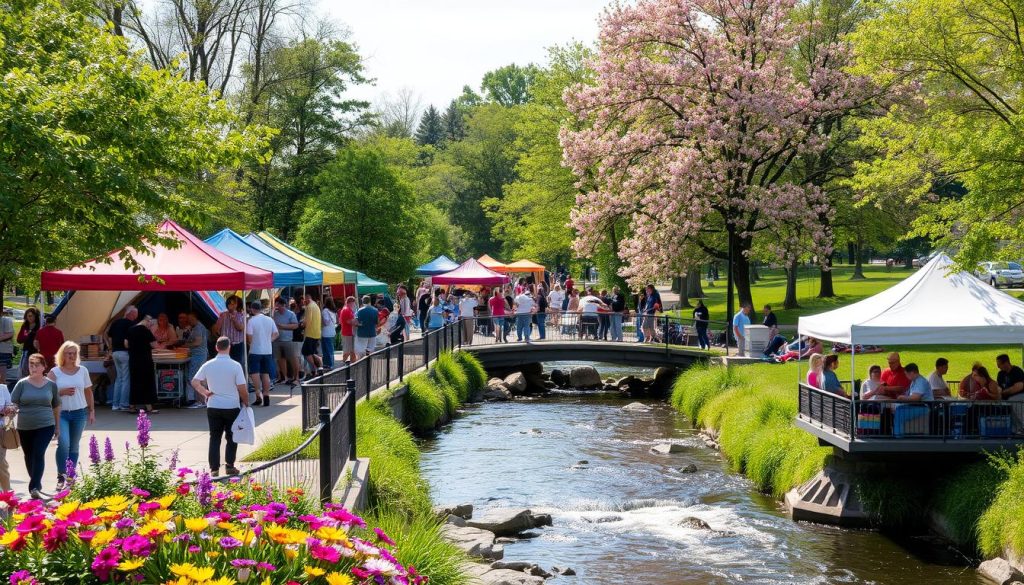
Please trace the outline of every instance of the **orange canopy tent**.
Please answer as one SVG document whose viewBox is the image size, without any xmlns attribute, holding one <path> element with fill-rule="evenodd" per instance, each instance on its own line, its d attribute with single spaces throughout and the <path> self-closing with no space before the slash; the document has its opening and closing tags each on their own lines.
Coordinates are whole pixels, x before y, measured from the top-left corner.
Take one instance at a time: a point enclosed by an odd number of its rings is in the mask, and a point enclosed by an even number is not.
<svg viewBox="0 0 1024 585">
<path fill-rule="evenodd" d="M 529 260 L 520 260 L 506 265 L 505 273 L 528 273 L 534 275 L 534 282 L 539 282 L 544 279 L 545 267 Z"/>
<path fill-rule="evenodd" d="M 494 259 L 488 255 L 485 254 L 478 259 L 478 262 L 487 268 L 495 272 L 504 273 L 508 272 L 507 265 Z"/>
</svg>

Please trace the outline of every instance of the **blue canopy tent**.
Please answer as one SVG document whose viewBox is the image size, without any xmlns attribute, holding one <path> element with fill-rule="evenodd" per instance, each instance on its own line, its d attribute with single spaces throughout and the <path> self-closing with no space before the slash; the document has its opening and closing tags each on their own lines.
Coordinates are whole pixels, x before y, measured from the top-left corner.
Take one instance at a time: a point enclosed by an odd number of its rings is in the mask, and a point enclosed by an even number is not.
<svg viewBox="0 0 1024 585">
<path fill-rule="evenodd" d="M 203 241 L 234 259 L 273 273 L 273 286 L 277 288 L 294 285 L 304 285 L 304 271 L 290 263 L 279 260 L 255 248 L 248 243 L 238 234 L 226 228 Z"/>
<path fill-rule="evenodd" d="M 323 274 L 321 270 L 317 268 L 301 262 L 279 251 L 271 246 L 254 234 L 249 234 L 241 238 L 243 242 L 254 249 L 279 262 L 293 266 L 301 270 L 303 275 L 302 280 L 298 285 L 317 286 L 323 284 Z"/>
<path fill-rule="evenodd" d="M 443 274 L 459 268 L 459 264 L 450 259 L 445 255 L 441 255 L 431 261 L 416 268 L 416 274 L 423 276 L 433 276 Z"/>
</svg>

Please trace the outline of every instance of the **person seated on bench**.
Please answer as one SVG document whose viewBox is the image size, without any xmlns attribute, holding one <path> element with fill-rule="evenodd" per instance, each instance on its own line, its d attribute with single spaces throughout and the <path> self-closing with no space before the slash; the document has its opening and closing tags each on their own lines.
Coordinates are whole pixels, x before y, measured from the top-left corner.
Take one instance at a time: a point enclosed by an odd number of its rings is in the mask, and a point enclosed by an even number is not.
<svg viewBox="0 0 1024 585">
<path fill-rule="evenodd" d="M 841 396 L 846 396 L 836 373 L 839 363 L 838 355 L 834 354 L 830 354 L 824 358 L 824 374 L 822 390 Z"/>
<path fill-rule="evenodd" d="M 951 397 L 950 389 L 943 376 L 948 372 L 949 366 L 948 360 L 942 356 L 936 360 L 935 366 L 935 370 L 929 375 L 927 379 L 932 389 L 934 396 L 938 399 L 942 399 Z"/>
<path fill-rule="evenodd" d="M 1024 370 L 1017 366 L 1012 365 L 1007 354 L 1002 354 L 996 357 L 996 361 L 999 372 L 997 375 L 997 382 L 1001 390 L 1001 395 L 1003 400 L 1024 401 Z"/>
<path fill-rule="evenodd" d="M 920 375 L 919 369 L 916 363 L 911 363 L 906 365 L 903 369 L 910 382 L 909 386 L 906 392 L 898 397 L 897 400 L 904 401 L 930 401 L 934 400 L 934 396 L 928 380 Z"/>
<path fill-rule="evenodd" d="M 970 376 L 970 383 L 966 385 L 966 390 L 964 383 L 961 383 L 960 392 L 960 396 L 973 400 L 999 400 L 1001 396 L 1001 390 L 996 380 L 992 379 L 987 369 L 977 362 Z"/>
<path fill-rule="evenodd" d="M 888 368 L 882 372 L 881 379 L 882 385 L 879 390 L 889 399 L 894 399 L 906 393 L 911 383 L 911 382 L 901 363 L 900 356 L 898 352 L 891 352 L 887 358 Z M 926 379 L 923 383 L 927 383 Z"/>
<path fill-rule="evenodd" d="M 824 356 L 818 353 L 811 355 L 809 362 L 809 369 L 806 376 L 806 381 L 807 385 L 817 389 L 822 389 L 824 381 Z"/>
<path fill-rule="evenodd" d="M 860 397 L 863 400 L 881 400 L 886 398 L 885 394 L 878 391 L 881 386 L 881 375 L 882 371 L 880 366 L 876 364 L 870 366 L 868 372 L 869 378 L 861 384 Z"/>
</svg>

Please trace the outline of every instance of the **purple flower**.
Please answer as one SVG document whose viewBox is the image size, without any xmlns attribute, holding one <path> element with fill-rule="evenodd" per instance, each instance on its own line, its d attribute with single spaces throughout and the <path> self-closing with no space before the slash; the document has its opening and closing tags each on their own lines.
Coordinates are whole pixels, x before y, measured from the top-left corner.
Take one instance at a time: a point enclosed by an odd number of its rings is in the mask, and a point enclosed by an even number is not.
<svg viewBox="0 0 1024 585">
<path fill-rule="evenodd" d="M 145 410 L 140 410 L 138 414 L 137 423 L 137 442 L 140 447 L 144 449 L 148 447 L 150 443 L 150 438 L 151 422 L 146 414 Z"/>
<path fill-rule="evenodd" d="M 124 539 L 122 546 L 123 550 L 130 556 L 139 557 L 148 557 L 151 553 L 153 549 L 153 542 L 148 538 L 137 534 L 133 534 Z"/>
<path fill-rule="evenodd" d="M 221 547 L 228 550 L 240 547 L 243 543 L 239 540 L 230 536 L 226 536 L 221 538 L 218 542 Z"/>
<path fill-rule="evenodd" d="M 37 585 L 37 581 L 28 570 L 20 570 L 11 574 L 10 579 L 10 585 Z"/>
<path fill-rule="evenodd" d="M 251 559 L 240 558 L 238 559 L 234 559 L 230 561 L 231 565 L 236 568 L 249 567 L 253 567 L 257 565 L 256 561 Z"/>
<path fill-rule="evenodd" d="M 95 435 L 91 435 L 89 442 L 89 455 L 90 461 L 93 465 L 97 465 L 100 463 L 100 459 L 99 446 L 98 441 Z"/>
<path fill-rule="evenodd" d="M 129 530 L 135 527 L 135 523 L 133 519 L 129 517 L 123 517 L 115 522 L 114 526 L 119 530 Z"/>
<path fill-rule="evenodd" d="M 139 488 L 133 487 L 131 490 L 132 495 L 144 499 L 150 497 L 150 492 Z"/>
<path fill-rule="evenodd" d="M 111 463 L 114 459 L 114 453 L 111 441 L 109 437 L 106 437 L 104 444 L 104 460 Z"/>
<path fill-rule="evenodd" d="M 211 497 L 213 488 L 213 483 L 210 475 L 205 470 L 200 474 L 197 489 L 197 499 L 201 506 L 205 508 L 209 507 L 212 501 Z"/>
<path fill-rule="evenodd" d="M 179 455 L 179 450 L 175 449 L 172 453 L 171 458 L 169 465 L 169 470 L 174 471 L 177 467 Z"/>
<path fill-rule="evenodd" d="M 381 528 L 375 526 L 374 531 L 379 540 L 391 546 L 395 546 L 395 542 L 390 538 L 387 535 Z"/>
<path fill-rule="evenodd" d="M 277 570 L 275 566 L 269 563 L 263 562 L 259 562 L 257 565 L 257 569 L 269 572 L 273 572 Z"/>
<path fill-rule="evenodd" d="M 65 473 L 66 483 L 69 487 L 73 485 L 76 477 L 76 470 L 74 462 L 70 459 L 65 460 Z"/>
<path fill-rule="evenodd" d="M 189 546 L 187 550 L 188 550 L 189 554 L 198 554 L 201 550 L 200 546 L 192 545 L 190 546 Z"/>
<path fill-rule="evenodd" d="M 93 573 L 99 580 L 104 582 L 109 581 L 111 572 L 118 565 L 120 558 L 120 554 L 117 548 L 113 546 L 107 546 L 94 558 L 91 564 L 91 568 Z"/>
</svg>

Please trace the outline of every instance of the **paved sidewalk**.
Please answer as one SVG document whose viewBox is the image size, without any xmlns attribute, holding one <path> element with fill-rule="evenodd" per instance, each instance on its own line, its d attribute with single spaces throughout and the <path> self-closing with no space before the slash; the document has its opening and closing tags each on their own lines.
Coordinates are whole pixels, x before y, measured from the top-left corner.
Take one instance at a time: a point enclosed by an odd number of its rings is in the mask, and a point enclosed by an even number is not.
<svg viewBox="0 0 1024 585">
<path fill-rule="evenodd" d="M 178 449 L 179 465 L 197 469 L 207 468 L 208 428 L 205 409 L 177 409 L 169 407 L 160 409 L 159 413 L 152 415 L 151 445 L 168 463 L 174 450 Z M 298 385 L 294 389 L 294 395 L 290 397 L 288 386 L 277 387 L 271 392 L 272 404 L 268 407 L 254 407 L 257 424 L 256 446 L 238 445 L 238 467 L 244 469 L 247 465 L 239 463 L 243 457 L 261 443 L 262 438 L 286 428 L 301 426 L 301 394 Z M 86 427 L 80 446 L 80 466 L 88 466 L 89 437 L 94 434 L 100 442 L 101 453 L 104 439 L 110 437 L 118 459 L 124 456 L 126 442 L 136 448 L 136 416 L 125 412 L 114 412 L 105 406 L 98 407 L 95 426 Z M 12 489 L 23 496 L 27 496 L 27 475 L 23 450 L 7 451 L 7 461 L 10 467 Z M 46 453 L 46 470 L 43 481 L 43 491 L 51 494 L 56 483 L 57 471 L 54 458 L 57 442 L 52 441 Z"/>
</svg>

